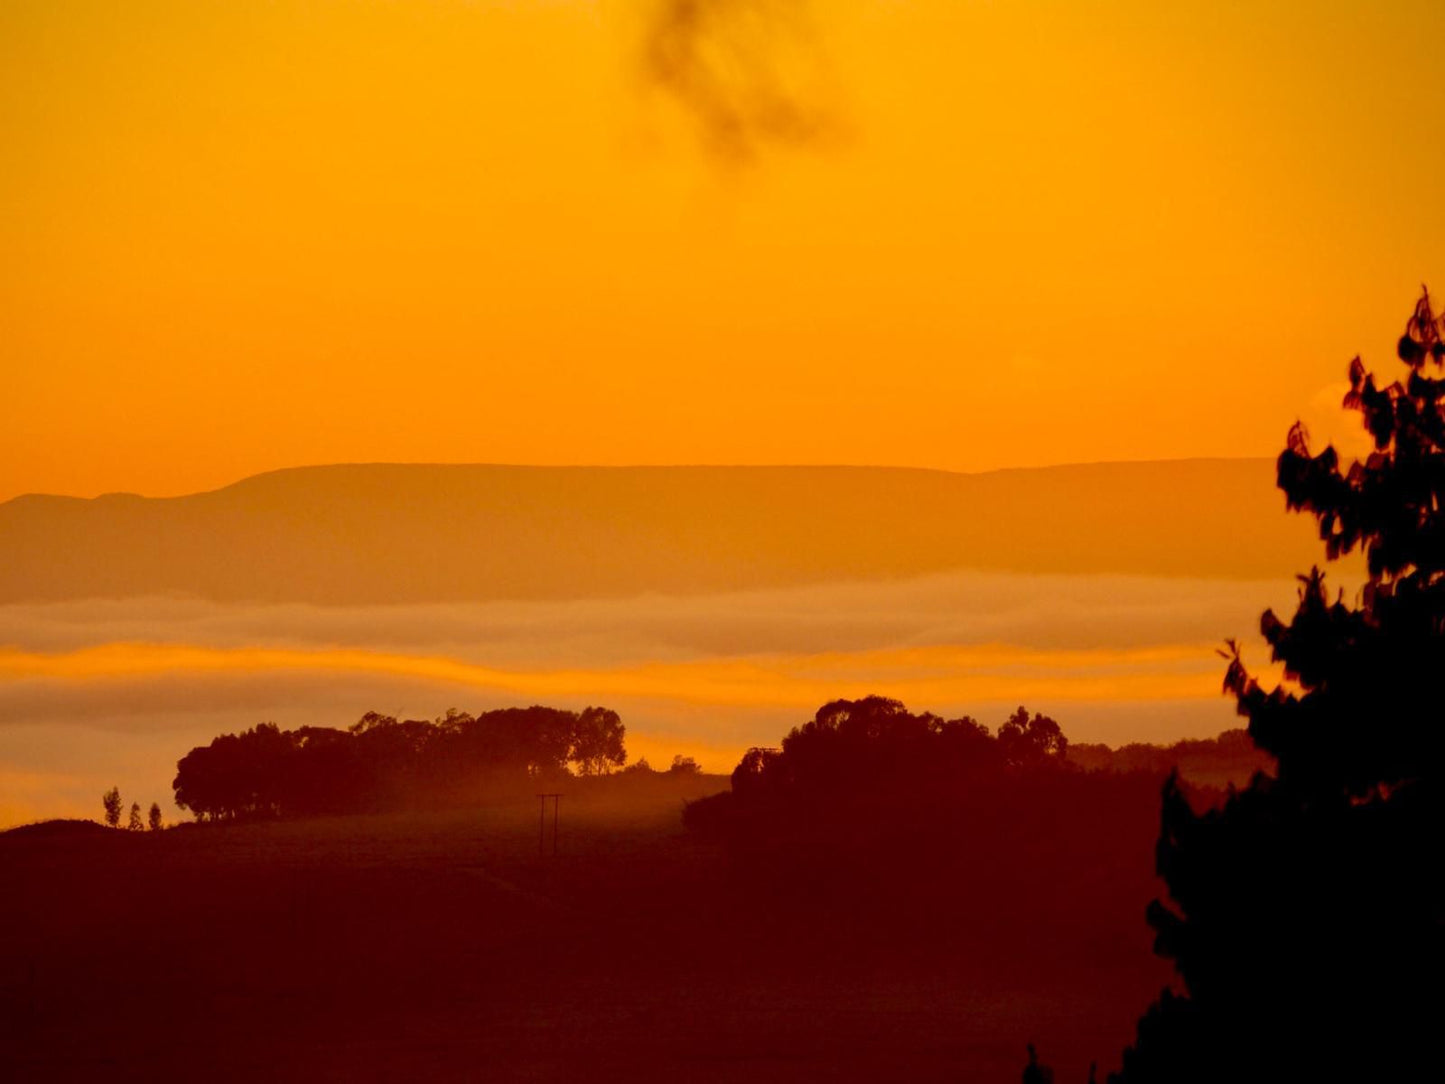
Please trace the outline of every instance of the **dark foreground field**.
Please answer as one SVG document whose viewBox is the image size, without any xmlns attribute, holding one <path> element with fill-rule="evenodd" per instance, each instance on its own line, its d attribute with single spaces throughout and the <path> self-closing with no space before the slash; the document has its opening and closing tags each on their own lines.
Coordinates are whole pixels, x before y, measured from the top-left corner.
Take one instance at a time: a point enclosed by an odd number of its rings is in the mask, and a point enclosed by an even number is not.
<svg viewBox="0 0 1445 1084">
<path fill-rule="evenodd" d="M 559 856 L 538 857 L 536 804 L 523 800 L 474 811 L 181 828 L 155 835 L 98 829 L 0 835 L 0 1080 L 289 1081 L 424 1080 L 1017 1081 L 1027 1040 L 1037 1040 L 1062 1080 L 1083 1080 L 1092 1057 L 1112 1065 L 1140 1010 L 1169 976 L 1151 950 L 1141 911 L 1152 893 L 1152 820 L 1073 861 L 1066 880 L 1041 871 L 1037 907 L 998 899 L 985 869 L 961 906 L 930 907 L 917 884 L 872 890 L 868 907 L 841 893 L 807 895 L 739 869 L 719 848 L 683 834 L 677 789 L 659 788 L 622 804 L 607 794 L 563 798 Z"/>
</svg>

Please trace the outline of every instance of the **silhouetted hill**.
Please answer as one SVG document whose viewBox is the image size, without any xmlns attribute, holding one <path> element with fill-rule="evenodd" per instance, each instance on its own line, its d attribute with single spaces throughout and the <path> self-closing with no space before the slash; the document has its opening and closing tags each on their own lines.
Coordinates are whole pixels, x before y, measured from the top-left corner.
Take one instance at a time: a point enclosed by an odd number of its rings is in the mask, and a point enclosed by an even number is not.
<svg viewBox="0 0 1445 1084">
<path fill-rule="evenodd" d="M 800 1081 L 1015 1081 L 1023 1043 L 1042 1034 L 1061 1080 L 1083 1080 L 1088 1057 L 1129 1040 L 1132 1006 L 1147 1001 L 1167 977 L 1138 913 L 1157 890 L 1151 863 L 1158 790 L 1150 786 L 1135 833 L 1098 836 L 1087 855 L 1064 855 L 1049 833 L 1005 829 L 1031 844 L 1005 876 L 1047 879 L 1046 899 L 1065 903 L 1019 914 L 983 879 L 947 914 L 919 890 L 927 869 L 896 885 L 905 917 L 885 927 L 848 895 L 812 907 L 762 894 L 717 847 L 680 830 L 678 784 L 717 786 L 717 777 L 677 780 L 614 776 L 561 787 L 559 857 L 540 853 L 536 797 L 454 810 L 193 826 L 146 834 L 102 829 L 81 838 L 0 847 L 0 927 L 8 931 L 0 974 L 0 1079 L 8 1081 L 206 1082 L 424 1081 L 647 1082 L 790 1084 Z M 1059 914 L 1082 895 L 1100 902 L 1097 922 Z"/>
<path fill-rule="evenodd" d="M 300 468 L 259 475 L 212 492 L 161 500 L 113 494 L 91 499 L 28 495 L 0 504 L 0 602 L 174 594 L 228 600 L 340 604 L 619 596 L 644 592 L 691 593 L 916 575 L 958 569 L 1072 573 L 1112 572 L 1238 578 L 1287 576 L 1306 566 L 1314 547 L 1310 525 L 1285 514 L 1270 461 L 1259 459 L 1104 464 L 966 474 L 910 469 L 837 467 L 526 467 L 471 465 L 346 465 Z"/>
<path fill-rule="evenodd" d="M 0 841 L 39 839 L 49 841 L 60 841 L 71 839 L 110 838 L 118 833 L 91 820 L 71 819 L 53 819 L 17 826 L 0 832 Z"/>
</svg>

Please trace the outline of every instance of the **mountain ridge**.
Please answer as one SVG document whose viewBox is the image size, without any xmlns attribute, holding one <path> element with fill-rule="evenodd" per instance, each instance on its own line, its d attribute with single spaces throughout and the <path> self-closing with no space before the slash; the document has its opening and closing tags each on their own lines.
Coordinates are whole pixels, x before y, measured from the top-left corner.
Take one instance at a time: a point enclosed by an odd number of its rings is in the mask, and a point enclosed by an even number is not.
<svg viewBox="0 0 1445 1084">
<path fill-rule="evenodd" d="M 1103 460 L 967 471 L 911 466 L 831 463 L 817 464 L 712 464 L 708 463 L 650 464 L 539 464 L 484 462 L 461 463 L 396 461 L 386 460 L 309 464 L 275 468 L 256 472 L 212 488 L 185 493 L 154 496 L 128 491 L 109 491 L 91 496 L 35 491 L 20 493 L 0 501 L 0 508 L 12 503 L 39 500 L 86 502 L 129 500 L 170 501 L 211 495 L 282 476 L 319 474 L 336 471 L 387 469 L 536 471 L 541 472 L 687 472 L 691 471 L 768 472 L 807 471 L 832 472 L 877 472 L 975 478 L 999 475 L 1081 471 L 1103 468 L 1197 464 L 1274 464 L 1274 459 L 1263 457 L 1201 456 L 1152 460 Z"/>
<path fill-rule="evenodd" d="M 1267 579 L 1302 570 L 1318 551 L 1311 525 L 1285 513 L 1269 459 L 1191 459 L 1015 468 L 970 474 L 906 467 L 798 466 L 551 467 L 480 464 L 342 464 L 289 468 L 250 476 L 218 489 L 175 497 L 22 495 L 0 505 L 0 603 L 171 594 L 234 601 L 332 604 L 605 597 L 652 592 L 684 594 L 847 580 L 890 579 L 961 569 L 1050 573 L 1109 573 Z"/>
</svg>

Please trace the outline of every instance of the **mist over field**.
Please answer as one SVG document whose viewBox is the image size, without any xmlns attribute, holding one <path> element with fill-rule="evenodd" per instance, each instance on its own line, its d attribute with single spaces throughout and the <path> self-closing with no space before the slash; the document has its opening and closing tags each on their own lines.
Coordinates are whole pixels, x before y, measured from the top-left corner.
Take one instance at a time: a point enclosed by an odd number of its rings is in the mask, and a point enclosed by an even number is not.
<svg viewBox="0 0 1445 1084">
<path fill-rule="evenodd" d="M 1223 666 L 1213 651 L 1225 636 L 1252 634 L 1263 606 L 1288 604 L 1295 588 L 1289 581 L 1223 581 L 1141 576 L 1083 576 L 956 572 L 893 582 L 842 584 L 681 597 L 343 607 L 238 604 L 157 598 L 0 605 L 0 764 L 8 775 L 1 817 L 8 824 L 50 813 L 92 815 L 98 792 L 115 782 L 168 803 L 174 762 L 189 747 L 269 719 L 284 727 L 348 725 L 369 710 L 429 719 L 454 706 L 470 710 L 536 701 L 576 708 L 598 701 L 623 712 L 630 754 L 665 763 L 678 752 L 694 755 L 711 771 L 728 771 L 748 745 L 769 744 L 827 698 L 878 692 L 947 713 L 971 712 L 994 727 L 1020 700 L 1062 719 L 1077 740 L 1116 743 L 1210 735 L 1234 724 L 1230 705 L 1217 694 Z"/>
</svg>

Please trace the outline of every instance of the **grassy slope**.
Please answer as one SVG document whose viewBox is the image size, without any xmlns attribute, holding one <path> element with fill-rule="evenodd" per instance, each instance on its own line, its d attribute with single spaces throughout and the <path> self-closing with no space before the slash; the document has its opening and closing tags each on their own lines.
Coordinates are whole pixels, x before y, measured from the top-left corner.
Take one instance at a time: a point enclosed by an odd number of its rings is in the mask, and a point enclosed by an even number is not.
<svg viewBox="0 0 1445 1084">
<path fill-rule="evenodd" d="M 1039 924 L 1000 941 L 986 883 L 978 886 L 976 916 L 962 915 L 949 928 L 873 927 L 841 901 L 803 908 L 743 883 L 721 853 L 681 834 L 678 791 L 660 787 L 631 801 L 563 798 L 561 856 L 537 857 L 535 805 L 518 803 L 465 813 L 346 818 L 168 831 L 158 836 L 81 833 L 0 836 L 0 923 L 4 960 L 0 1005 L 0 1054 L 20 1079 L 266 1080 L 1015 1080 L 1026 1040 L 1047 1037 L 1046 1053 L 1063 1074 L 1081 1078 L 1089 1057 L 1111 1058 L 1129 1036 L 1132 1018 L 1165 978 L 1140 916 L 1149 893 L 1151 817 L 1143 816 L 1137 839 L 1102 841 L 1114 907 L 1082 937 L 1075 923 Z"/>
</svg>

